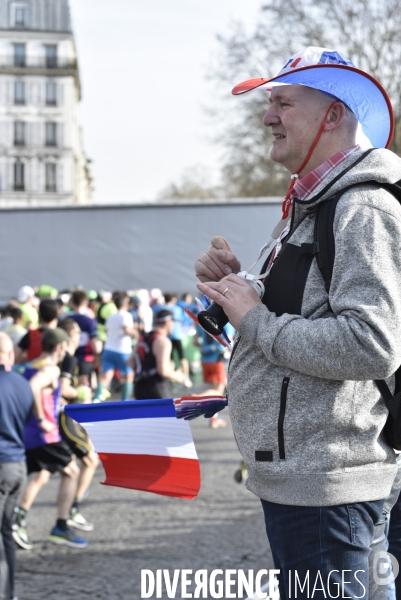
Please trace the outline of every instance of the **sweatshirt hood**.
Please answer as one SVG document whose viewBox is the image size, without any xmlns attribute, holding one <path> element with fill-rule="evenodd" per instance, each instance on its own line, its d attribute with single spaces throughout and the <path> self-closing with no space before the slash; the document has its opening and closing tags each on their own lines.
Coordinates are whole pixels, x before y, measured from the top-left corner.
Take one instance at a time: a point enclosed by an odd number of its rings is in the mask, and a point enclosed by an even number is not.
<svg viewBox="0 0 401 600">
<path fill-rule="evenodd" d="M 401 158 L 388 149 L 376 148 L 367 152 L 362 150 L 355 152 L 347 158 L 327 176 L 319 186 L 315 189 L 312 198 L 303 202 L 310 204 L 326 199 L 343 189 L 352 185 L 366 183 L 374 181 L 385 184 L 393 184 L 401 179 Z"/>
</svg>

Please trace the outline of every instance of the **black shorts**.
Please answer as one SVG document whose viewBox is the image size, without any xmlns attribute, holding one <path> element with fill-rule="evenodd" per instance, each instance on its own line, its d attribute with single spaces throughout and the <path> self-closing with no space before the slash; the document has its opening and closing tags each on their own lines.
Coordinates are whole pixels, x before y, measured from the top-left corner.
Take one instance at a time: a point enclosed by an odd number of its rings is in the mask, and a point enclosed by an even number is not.
<svg viewBox="0 0 401 600">
<path fill-rule="evenodd" d="M 86 376 L 90 377 L 94 369 L 94 362 L 90 362 L 82 360 L 78 360 L 78 375 L 81 376 Z"/>
<path fill-rule="evenodd" d="M 148 399 L 153 399 L 172 398 L 172 386 L 170 380 L 166 379 L 161 380 L 155 377 L 148 377 L 150 378 L 145 378 L 134 383 L 134 395 L 137 400 Z"/>
<path fill-rule="evenodd" d="M 88 455 L 92 449 L 92 446 L 85 430 L 81 425 L 66 415 L 64 411 L 59 412 L 59 426 L 60 434 L 65 442 L 76 456 L 81 459 Z"/>
<path fill-rule="evenodd" d="M 26 457 L 28 474 L 40 471 L 43 469 L 53 473 L 63 470 L 72 460 L 72 451 L 64 441 L 48 444 L 32 449 L 26 450 Z"/>
<path fill-rule="evenodd" d="M 180 361 L 184 358 L 184 354 L 183 350 L 182 341 L 179 339 L 174 339 L 176 340 L 171 340 L 172 344 L 172 353 L 173 353 L 175 349 L 177 353 Z"/>
</svg>

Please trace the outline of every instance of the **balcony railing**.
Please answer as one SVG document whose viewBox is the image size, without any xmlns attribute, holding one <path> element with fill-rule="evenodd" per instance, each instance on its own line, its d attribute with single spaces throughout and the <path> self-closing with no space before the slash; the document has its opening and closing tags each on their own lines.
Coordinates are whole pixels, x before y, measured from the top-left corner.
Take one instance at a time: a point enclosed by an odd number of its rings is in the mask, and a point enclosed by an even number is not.
<svg viewBox="0 0 401 600">
<path fill-rule="evenodd" d="M 1 56 L 0 54 L 0 68 L 43 69 L 77 69 L 77 61 L 65 58 L 55 57 L 47 57 Z"/>
</svg>

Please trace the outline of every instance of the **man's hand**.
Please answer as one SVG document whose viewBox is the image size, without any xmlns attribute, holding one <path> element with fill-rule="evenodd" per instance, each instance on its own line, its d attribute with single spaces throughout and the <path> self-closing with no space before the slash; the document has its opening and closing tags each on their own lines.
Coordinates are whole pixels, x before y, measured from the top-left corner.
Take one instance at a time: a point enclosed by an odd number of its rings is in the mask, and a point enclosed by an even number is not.
<svg viewBox="0 0 401 600">
<path fill-rule="evenodd" d="M 240 263 L 232 252 L 228 242 L 222 237 L 216 236 L 211 239 L 211 245 L 206 253 L 201 254 L 195 264 L 195 270 L 197 278 L 202 282 L 219 281 L 224 277 L 232 273 L 238 273 L 241 269 Z"/>
<path fill-rule="evenodd" d="M 219 304 L 224 310 L 230 322 L 237 331 L 244 316 L 254 307 L 261 303 L 258 295 L 251 285 L 241 278 L 234 274 L 231 274 L 218 282 L 198 283 L 197 286 L 200 291 Z"/>
</svg>

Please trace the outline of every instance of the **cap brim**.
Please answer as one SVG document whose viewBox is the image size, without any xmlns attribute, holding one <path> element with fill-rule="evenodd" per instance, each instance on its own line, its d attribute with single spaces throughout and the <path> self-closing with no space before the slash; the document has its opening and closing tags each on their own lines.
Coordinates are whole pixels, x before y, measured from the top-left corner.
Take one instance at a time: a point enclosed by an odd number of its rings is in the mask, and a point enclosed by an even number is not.
<svg viewBox="0 0 401 600">
<path fill-rule="evenodd" d="M 265 78 L 251 79 L 236 85 L 232 91 L 233 95 L 239 95 L 255 89 L 260 89 L 269 91 L 276 85 L 282 84 L 293 85 L 302 85 L 313 88 L 337 98 L 346 104 L 356 116 L 362 127 L 364 133 L 374 147 L 389 147 L 392 141 L 394 133 L 394 114 L 390 99 L 386 91 L 376 79 L 367 73 L 356 68 L 344 65 L 327 64 L 304 67 L 269 79 Z M 327 69 L 331 70 L 329 77 L 327 73 Z"/>
<path fill-rule="evenodd" d="M 65 335 L 60 334 L 62 333 L 57 332 L 57 343 L 70 342 L 71 340 L 70 335 L 69 337 L 68 333 L 63 330 L 60 331 L 63 331 Z"/>
</svg>

